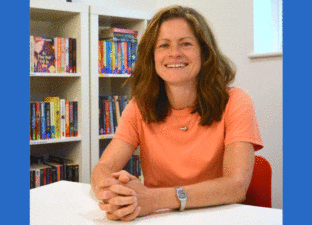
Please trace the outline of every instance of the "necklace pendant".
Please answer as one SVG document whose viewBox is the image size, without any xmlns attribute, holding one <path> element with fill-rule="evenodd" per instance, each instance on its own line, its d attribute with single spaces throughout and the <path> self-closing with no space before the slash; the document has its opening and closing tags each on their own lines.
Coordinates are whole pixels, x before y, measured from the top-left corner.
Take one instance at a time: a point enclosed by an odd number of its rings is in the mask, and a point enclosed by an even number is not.
<svg viewBox="0 0 312 225">
<path fill-rule="evenodd" d="M 187 131 L 188 127 L 186 125 L 185 127 L 181 127 L 182 132 L 183 131 Z"/>
</svg>

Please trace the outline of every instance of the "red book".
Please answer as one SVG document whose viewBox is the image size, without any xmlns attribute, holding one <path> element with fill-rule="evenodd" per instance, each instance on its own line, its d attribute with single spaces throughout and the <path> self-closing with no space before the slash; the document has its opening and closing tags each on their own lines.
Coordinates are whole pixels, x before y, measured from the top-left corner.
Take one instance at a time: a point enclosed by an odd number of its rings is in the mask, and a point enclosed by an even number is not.
<svg viewBox="0 0 312 225">
<path fill-rule="evenodd" d="M 111 134 L 110 119 L 110 115 L 109 100 L 105 99 L 104 102 L 104 111 L 105 115 L 104 113 L 105 127 L 105 134 Z"/>
<path fill-rule="evenodd" d="M 99 51 L 98 55 L 99 53 L 98 58 L 99 62 L 99 66 L 98 70 L 100 70 L 97 72 L 102 73 L 102 69 L 104 69 L 103 58 L 104 51 L 103 48 L 103 42 L 101 39 L 99 42 Z"/>
<path fill-rule="evenodd" d="M 41 109 L 41 102 L 36 102 L 36 140 L 40 140 L 41 138 L 41 112 L 40 113 Z"/>
</svg>

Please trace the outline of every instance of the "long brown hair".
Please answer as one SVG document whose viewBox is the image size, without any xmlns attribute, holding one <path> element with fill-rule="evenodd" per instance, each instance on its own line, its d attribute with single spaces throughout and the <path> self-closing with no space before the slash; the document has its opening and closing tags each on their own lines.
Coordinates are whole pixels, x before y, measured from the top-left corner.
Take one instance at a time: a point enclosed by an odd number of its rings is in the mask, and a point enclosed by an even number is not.
<svg viewBox="0 0 312 225">
<path fill-rule="evenodd" d="M 179 6 L 170 6 L 159 11 L 151 20 L 138 46 L 137 60 L 132 76 L 126 81 L 131 83 L 131 98 L 134 98 L 144 119 L 147 123 L 164 121 L 171 111 L 170 104 L 165 89 L 164 81 L 156 74 L 154 59 L 154 51 L 160 27 L 163 22 L 175 18 L 181 18 L 185 19 L 193 30 L 194 34 L 197 38 L 201 48 L 202 59 L 202 63 L 200 71 L 197 77 L 197 91 L 196 106 L 193 113 L 198 112 L 201 117 L 200 125 L 211 125 L 213 121 L 219 121 L 221 118 L 229 97 L 226 87 L 235 79 L 235 68 L 233 63 L 225 56 L 220 51 L 211 29 L 206 20 L 202 15 L 192 8 Z"/>
</svg>

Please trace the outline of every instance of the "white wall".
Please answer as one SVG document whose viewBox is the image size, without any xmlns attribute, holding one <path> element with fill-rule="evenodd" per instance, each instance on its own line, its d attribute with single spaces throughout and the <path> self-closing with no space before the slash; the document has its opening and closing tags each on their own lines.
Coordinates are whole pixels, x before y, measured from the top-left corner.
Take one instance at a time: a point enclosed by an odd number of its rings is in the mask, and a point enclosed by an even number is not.
<svg viewBox="0 0 312 225">
<path fill-rule="evenodd" d="M 267 158 L 271 163 L 273 170 L 272 199 L 272 204 L 274 208 L 282 208 L 282 193 L 283 189 L 282 185 L 283 151 L 282 139 L 283 135 L 282 130 L 282 76 L 282 57 L 258 60 L 250 60 L 247 55 L 253 52 L 253 0 L 237 0 L 233 1 L 225 0 L 195 0 L 191 1 L 185 0 L 96 0 L 85 0 L 84 2 L 88 4 L 98 4 L 124 8 L 145 10 L 154 13 L 161 8 L 174 4 L 186 5 L 194 8 L 203 14 L 211 25 L 221 48 L 226 55 L 233 60 L 237 67 L 237 77 L 234 85 L 246 89 L 253 98 L 260 129 L 264 143 L 264 148 L 256 153 Z"/>
</svg>

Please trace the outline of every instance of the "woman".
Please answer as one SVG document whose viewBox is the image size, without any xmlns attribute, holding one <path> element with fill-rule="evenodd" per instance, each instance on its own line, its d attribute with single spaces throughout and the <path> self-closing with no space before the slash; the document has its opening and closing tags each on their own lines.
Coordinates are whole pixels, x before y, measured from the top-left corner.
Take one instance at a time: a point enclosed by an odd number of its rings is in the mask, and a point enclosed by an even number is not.
<svg viewBox="0 0 312 225">
<path fill-rule="evenodd" d="M 203 16 L 189 7 L 172 6 L 159 11 L 150 22 L 138 48 L 138 58 L 134 72 L 131 78 L 132 98 L 123 113 L 115 135 L 92 173 L 92 185 L 97 194 L 100 208 L 107 212 L 108 219 L 128 221 L 164 208 L 177 209 L 194 208 L 242 202 L 248 189 L 252 174 L 254 162 L 254 151 L 263 147 L 251 98 L 241 89 L 228 87 L 236 75 L 231 63 L 219 50 L 211 30 Z M 137 147 L 140 146 L 141 162 L 144 179 L 144 186 L 138 179 L 124 171 L 121 171 Z"/>
</svg>

